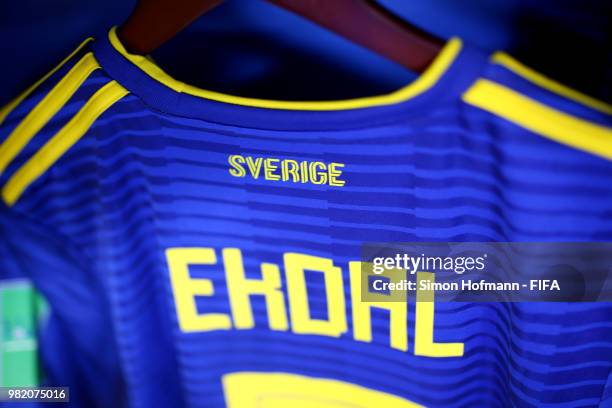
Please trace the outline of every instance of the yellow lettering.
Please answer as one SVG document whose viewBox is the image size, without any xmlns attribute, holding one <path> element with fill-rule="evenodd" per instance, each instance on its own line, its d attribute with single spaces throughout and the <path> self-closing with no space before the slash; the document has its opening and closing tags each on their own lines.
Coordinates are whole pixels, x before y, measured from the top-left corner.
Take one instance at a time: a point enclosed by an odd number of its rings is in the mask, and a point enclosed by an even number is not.
<svg viewBox="0 0 612 408">
<path fill-rule="evenodd" d="M 210 248 L 168 248 L 165 252 L 173 290 L 179 326 L 183 332 L 207 331 L 216 330 L 226 330 L 231 328 L 231 321 L 227 315 L 218 313 L 198 314 L 195 300 L 195 296 L 211 296 L 215 293 L 212 283 L 209 279 L 191 278 L 189 274 L 189 265 L 200 264 L 211 265 L 216 264 L 216 257 L 214 249 Z"/>
<path fill-rule="evenodd" d="M 326 165 L 321 162 L 313 162 L 309 164 L 310 177 L 313 184 L 324 184 L 327 182 L 327 178 Z M 318 168 L 321 171 L 317 171 Z"/>
<path fill-rule="evenodd" d="M 355 340 L 366 342 L 372 342 L 371 313 L 371 308 L 377 308 L 389 311 L 390 325 L 390 344 L 392 348 L 404 351 L 408 351 L 407 318 L 407 302 L 363 302 L 361 290 L 361 262 L 349 262 L 353 324 L 353 333 Z"/>
<path fill-rule="evenodd" d="M 309 182 L 308 167 L 308 162 L 306 161 L 302 161 L 300 164 L 301 182 L 303 183 L 307 183 Z"/>
<path fill-rule="evenodd" d="M 341 269 L 334 266 L 332 260 L 325 258 L 294 253 L 285 253 L 284 260 L 291 317 L 292 329 L 295 333 L 306 334 L 317 334 L 338 337 L 347 330 L 345 310 L 345 300 Z M 325 282 L 327 305 L 327 320 L 311 319 L 305 277 L 305 270 L 323 273 Z"/>
<path fill-rule="evenodd" d="M 269 322 L 269 327 L 273 330 L 288 330 L 284 296 L 280 289 L 281 285 L 280 272 L 277 265 L 262 263 L 262 279 L 247 279 L 245 275 L 241 250 L 233 248 L 227 248 L 222 251 L 226 274 L 227 285 L 234 324 L 237 329 L 249 329 L 254 327 L 254 322 L 250 299 L 251 295 L 263 295 L 265 298 Z"/>
<path fill-rule="evenodd" d="M 258 179 L 262 164 L 263 159 L 261 157 L 254 159 L 250 156 L 246 156 L 246 163 L 254 179 Z"/>
<path fill-rule="evenodd" d="M 415 355 L 434 357 L 459 357 L 464 355 L 464 343 L 435 343 L 433 339 L 434 327 L 434 290 L 420 290 L 421 280 L 429 280 L 432 284 L 435 280 L 435 274 L 427 272 L 417 272 L 417 286 L 415 319 L 416 323 L 415 332 Z"/>
<path fill-rule="evenodd" d="M 342 171 L 338 169 L 340 168 L 344 168 L 344 164 L 338 163 L 332 163 L 328 166 L 329 174 L 329 185 L 332 186 L 342 186 L 346 185 L 344 180 L 339 180 L 338 177 L 342 176 Z"/>
<path fill-rule="evenodd" d="M 198 312 L 196 296 L 214 296 L 214 285 L 210 279 L 192 277 L 189 270 L 191 265 L 217 265 L 215 249 L 203 247 L 185 248 L 168 248 L 165 252 L 180 330 L 187 333 L 232 329 L 253 329 L 255 322 L 251 301 L 251 296 L 263 296 L 266 304 L 269 329 L 283 332 L 290 328 L 279 266 L 269 263 L 261 263 L 261 278 L 246 278 L 242 253 L 238 248 L 224 248 L 222 253 L 231 314 Z M 338 337 L 347 332 L 346 302 L 341 268 L 335 266 L 332 259 L 295 253 L 284 253 L 284 266 L 292 332 L 299 334 L 311 334 Z M 406 301 L 386 301 L 375 298 L 371 301 L 362 301 L 365 289 L 361 274 L 372 264 L 356 262 L 349 262 L 352 319 L 354 340 L 369 343 L 373 341 L 372 320 L 372 310 L 388 310 L 390 346 L 396 350 L 408 351 L 408 309 Z M 464 342 L 440 343 L 434 341 L 434 290 L 420 290 L 435 283 L 435 273 L 418 272 L 416 286 L 415 329 L 414 354 L 419 356 L 438 357 L 460 357 L 464 355 Z M 306 273 L 323 273 L 327 314 L 325 318 L 313 319 L 309 305 Z"/>
<path fill-rule="evenodd" d="M 280 176 L 274 173 L 278 168 L 278 164 L 274 164 L 279 162 L 279 159 L 269 158 L 264 160 L 264 175 L 266 180 L 271 180 L 275 181 L 280 180 Z"/>
<path fill-rule="evenodd" d="M 235 177 L 244 177 L 246 176 L 246 172 L 242 165 L 245 162 L 243 157 L 239 155 L 231 155 L 228 157 L 228 161 L 231 167 L 229 170 L 230 174 Z"/>
<path fill-rule="evenodd" d="M 289 180 L 290 175 L 293 183 L 299 182 L 299 165 L 297 161 L 289 159 L 281 161 L 281 166 L 282 180 L 285 181 Z"/>
<path fill-rule="evenodd" d="M 312 183 L 316 185 L 345 186 L 345 181 L 339 178 L 343 173 L 344 164 L 333 162 L 329 164 L 319 161 L 315 161 L 311 162 L 306 160 L 300 162 L 290 159 L 267 158 L 237 155 L 231 155 L 227 157 L 230 165 L 229 171 L 232 176 L 237 177 L 245 177 L 249 175 L 256 179 L 263 173 L 263 177 L 267 180 L 274 181 L 290 181 L 296 183 Z"/>
</svg>

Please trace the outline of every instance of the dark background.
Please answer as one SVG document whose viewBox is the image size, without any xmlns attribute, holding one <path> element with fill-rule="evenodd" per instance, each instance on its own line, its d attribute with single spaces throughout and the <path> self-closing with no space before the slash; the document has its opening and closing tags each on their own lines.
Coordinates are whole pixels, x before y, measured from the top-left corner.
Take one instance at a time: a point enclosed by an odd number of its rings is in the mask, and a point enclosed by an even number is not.
<svg viewBox="0 0 612 408">
<path fill-rule="evenodd" d="M 178 79 L 209 89 L 246 96 L 285 99 L 339 99 L 387 92 L 403 86 L 415 75 L 302 19 L 261 0 L 228 0 L 223 5 L 201 18 L 193 25 L 154 54 L 159 64 Z M 534 68 L 577 89 L 607 101 L 612 101 L 612 39 L 612 0 L 381 0 L 383 4 L 408 20 L 444 38 L 457 34 L 468 42 L 488 50 L 504 49 Z M 0 104 L 5 103 L 49 70 L 89 35 L 103 35 L 110 26 L 121 23 L 132 9 L 135 0 L 0 0 Z"/>
</svg>

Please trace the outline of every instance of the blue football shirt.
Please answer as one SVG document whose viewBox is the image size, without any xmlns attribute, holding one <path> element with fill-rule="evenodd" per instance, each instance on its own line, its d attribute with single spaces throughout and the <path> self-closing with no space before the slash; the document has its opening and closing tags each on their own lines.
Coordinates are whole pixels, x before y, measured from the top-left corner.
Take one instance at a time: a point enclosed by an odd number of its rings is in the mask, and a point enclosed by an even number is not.
<svg viewBox="0 0 612 408">
<path fill-rule="evenodd" d="M 1 267 L 31 277 L 53 308 L 50 333 L 41 350 L 50 385 L 69 385 L 74 406 L 193 407 L 239 407 L 592 406 L 612 404 L 612 305 L 601 303 L 426 303 L 362 303 L 356 278 L 362 242 L 469 241 L 608 241 L 612 239 L 612 107 L 550 80 L 503 53 L 489 55 L 455 37 L 416 81 L 388 95 L 338 101 L 274 101 L 233 96 L 192 87 L 168 76 L 149 58 L 128 54 L 112 29 L 107 38 L 88 40 L 46 76 L 0 111 Z"/>
</svg>

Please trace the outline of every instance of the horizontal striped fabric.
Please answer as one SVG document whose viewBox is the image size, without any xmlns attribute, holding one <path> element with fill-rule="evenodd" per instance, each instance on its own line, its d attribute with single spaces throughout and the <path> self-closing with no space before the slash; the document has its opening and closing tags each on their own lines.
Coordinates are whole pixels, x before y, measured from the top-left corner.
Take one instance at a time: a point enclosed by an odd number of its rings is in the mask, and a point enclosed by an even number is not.
<svg viewBox="0 0 612 408">
<path fill-rule="evenodd" d="M 86 42 L 55 70 L 0 113 L 0 182 L 3 267 L 18 269 L 32 278 L 50 302 L 58 328 L 47 340 L 49 346 L 70 348 L 64 359 L 44 354 L 51 384 L 70 386 L 74 406 L 188 407 L 261 406 L 340 406 L 352 389 L 366 407 L 383 400 L 390 406 L 473 407 L 612 406 L 612 305 L 604 303 L 435 303 L 433 343 L 463 343 L 462 355 L 446 357 L 417 354 L 415 344 L 426 315 L 410 302 L 405 313 L 372 307 L 369 322 L 355 322 L 357 300 L 350 286 L 349 264 L 359 260 L 363 242 L 500 241 L 548 242 L 612 241 L 612 120 L 607 105 L 551 84 L 507 56 L 492 58 L 455 38 L 425 75 L 390 98 L 337 103 L 288 105 L 223 96 L 220 100 L 169 78 L 148 59 L 127 54 L 112 31 L 109 37 Z M 172 266 L 168 249 L 192 248 L 192 260 Z M 246 288 L 269 292 L 234 299 Z M 321 266 L 299 268 L 300 258 Z M 367 327 L 370 339 L 354 329 Z M 314 396 L 318 389 L 327 389 L 325 397 Z M 304 182 L 302 163 L 310 174 Z M 265 378 L 278 380 L 277 389 Z"/>
</svg>

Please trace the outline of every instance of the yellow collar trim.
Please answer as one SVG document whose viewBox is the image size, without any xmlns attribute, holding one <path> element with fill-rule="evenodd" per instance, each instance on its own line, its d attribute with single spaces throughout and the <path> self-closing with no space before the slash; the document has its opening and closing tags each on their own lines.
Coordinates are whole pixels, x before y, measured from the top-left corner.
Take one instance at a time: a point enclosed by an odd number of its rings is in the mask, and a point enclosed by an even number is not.
<svg viewBox="0 0 612 408">
<path fill-rule="evenodd" d="M 237 96 L 207 90 L 188 85 L 169 76 L 148 57 L 129 53 L 121 43 L 116 33 L 116 27 L 113 27 L 109 34 L 110 42 L 117 51 L 151 77 L 161 83 L 175 91 L 215 101 L 238 105 L 260 108 L 315 111 L 340 110 L 364 108 L 396 104 L 413 98 L 431 88 L 441 77 L 456 58 L 462 47 L 462 41 L 458 38 L 454 37 L 448 41 L 439 54 L 423 74 L 410 84 L 394 92 L 383 95 L 342 100 L 326 101 L 292 101 L 270 100 Z"/>
</svg>

